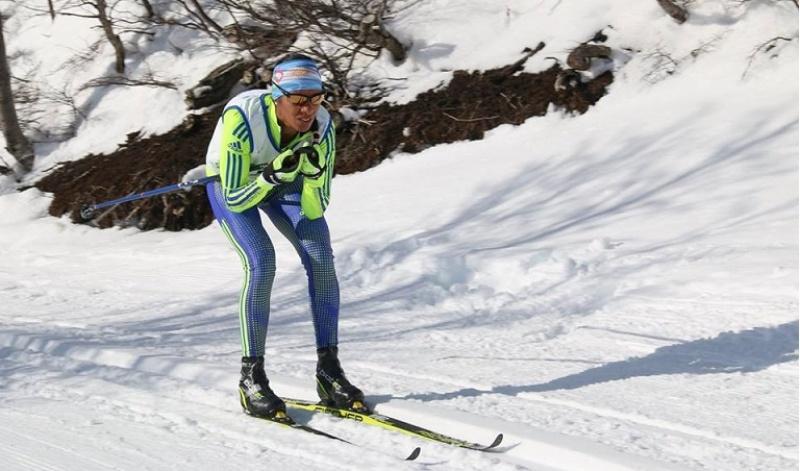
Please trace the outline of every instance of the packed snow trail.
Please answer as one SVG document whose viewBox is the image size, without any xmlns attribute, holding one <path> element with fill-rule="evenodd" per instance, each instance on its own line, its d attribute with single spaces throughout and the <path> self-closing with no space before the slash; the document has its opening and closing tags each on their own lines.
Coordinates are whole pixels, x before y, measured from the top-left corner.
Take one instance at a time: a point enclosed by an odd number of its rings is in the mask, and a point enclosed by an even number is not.
<svg viewBox="0 0 800 471">
<path fill-rule="evenodd" d="M 545 41 L 547 48 L 526 62 L 526 71 L 540 71 L 604 27 L 610 48 L 631 53 L 617 67 L 610 93 L 583 116 L 564 116 L 557 109 L 517 126 L 499 126 L 479 141 L 439 145 L 414 155 L 399 154 L 366 173 L 336 177 L 328 214 L 342 292 L 341 355 L 345 370 L 381 412 L 478 443 L 502 432 L 511 448 L 499 455 L 437 445 L 319 415 L 298 415 L 299 420 L 367 446 L 365 450 L 301 436 L 242 415 L 235 394 L 240 354 L 236 306 L 242 269 L 218 228 L 176 233 L 116 229 L 101 231 L 47 216 L 50 197 L 33 190 L 19 191 L 9 176 L 0 179 L 0 469 L 217 469 L 262 464 L 287 469 L 559 469 L 795 470 L 798 465 L 798 127 L 797 8 L 790 2 L 693 2 L 691 21 L 678 26 L 653 2 L 598 0 L 595 4 L 514 0 L 498 5 L 477 1 L 432 0 L 402 14 L 395 27 L 414 41 L 408 62 L 398 66 L 382 58 L 369 67 L 390 82 L 405 78 L 389 99 L 401 102 L 452 78 L 453 70 L 483 70 L 512 63 L 531 42 Z M 114 149 L 131 131 L 162 132 L 181 122 L 184 90 L 131 88 L 104 94 L 71 141 L 42 144 L 33 178 L 60 162 Z M 280 395 L 313 399 L 314 345 L 303 269 L 287 242 L 268 227 L 276 245 L 278 267 L 267 348 L 267 369 Z M 107 54 L 78 71 L 64 66 L 87 39 L 67 35 L 68 20 L 35 19 L 18 11 L 6 24 L 12 53 L 29 44 L 52 84 L 66 84 L 69 73 L 87 81 L 107 71 Z M 149 71 L 191 70 L 189 82 L 225 59 L 178 34 L 146 45 L 165 49 L 141 64 Z M 423 446 L 418 462 L 403 463 L 404 451 Z M 777 35 L 785 37 L 765 54 L 758 47 Z M 174 54 L 168 40 L 190 49 Z"/>
<path fill-rule="evenodd" d="M 68 463 L 69 468 L 104 469 L 129 467 L 141 462 L 149 469 L 167 469 L 178 464 L 225 464 L 234 450 L 260 445 L 273 461 L 275 453 L 293 455 L 303 448 L 309 453 L 322 444 L 330 454 L 327 442 L 267 424 L 252 436 L 245 436 L 261 422 L 241 416 L 228 383 L 236 376 L 208 366 L 200 370 L 198 365 L 174 368 L 182 363 L 178 358 L 164 358 L 150 363 L 134 361 L 130 367 L 122 367 L 122 354 L 114 366 L 92 357 L 93 349 L 84 350 L 74 344 L 66 350 L 59 341 L 40 342 L 33 338 L 2 336 L 3 356 L 14 372 L 10 377 L 27 376 L 29 381 L 15 381 L 28 398 L 12 401 L 3 413 L 13 427 L 0 428 L 15 446 L 8 446 L 9 463 L 20 469 L 47 469 Z M 457 434 L 486 438 L 495 430 L 505 430 L 507 435 L 504 453 L 487 455 L 474 451 L 457 451 L 452 447 L 437 445 L 360 425 L 314 416 L 315 426 L 336 429 L 337 433 L 366 446 L 355 450 L 342 443 L 334 445 L 343 458 L 358 450 L 375 459 L 377 466 L 395 466 L 395 460 L 379 459 L 394 450 L 398 461 L 410 442 L 420 444 L 425 449 L 420 465 L 436 463 L 445 456 L 467 458 L 466 463 L 474 462 L 472 469 L 489 466 L 523 467 L 527 469 L 643 469 L 677 469 L 643 459 L 635 459 L 591 442 L 536 430 L 527 425 L 395 400 L 378 404 L 378 410 Z M 297 380 L 278 378 L 273 383 L 282 391 L 309 396 L 314 391 Z M 68 428 L 65 436 L 47 436 L 53 415 L 62 427 Z M 222 447 L 207 457 L 193 454 L 186 460 L 181 456 L 201 445 L 207 451 Z M 92 430 L 84 440 L 68 441 L 68 445 L 59 445 L 63 438 L 75 434 L 82 437 L 85 430 Z M 37 447 L 49 450 L 38 459 L 28 458 Z M 46 399 L 47 407 L 30 410 L 36 399 Z M 323 463 L 311 459 L 304 464 L 316 470 Z M 295 416 L 302 420 L 311 418 L 311 414 L 296 411 Z M 333 468 L 347 469 L 347 462 L 334 463 Z M 213 383 L 206 378 L 221 378 L 215 386 L 198 386 Z M 19 427 L 25 414 L 30 414 L 30 421 Z M 237 440 L 244 442 L 232 450 L 227 449 Z M 157 364 L 173 366 L 168 373 Z M 98 432 L 106 438 L 99 441 L 93 435 Z M 57 380 L 69 375 L 67 382 Z"/>
</svg>

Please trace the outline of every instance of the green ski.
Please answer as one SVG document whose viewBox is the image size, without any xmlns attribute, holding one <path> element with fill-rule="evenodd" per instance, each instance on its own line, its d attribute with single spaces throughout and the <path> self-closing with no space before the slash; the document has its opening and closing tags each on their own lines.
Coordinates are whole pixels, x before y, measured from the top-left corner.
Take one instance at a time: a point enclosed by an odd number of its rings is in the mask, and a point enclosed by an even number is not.
<svg viewBox="0 0 800 471">
<path fill-rule="evenodd" d="M 255 418 L 275 423 L 286 427 L 316 435 L 342 442 L 355 446 L 359 446 L 340 437 L 306 425 L 295 422 L 291 417 L 282 413 L 277 418 L 272 418 L 250 416 Z M 420 447 L 416 447 L 411 454 L 406 457 L 405 460 L 412 461 L 416 459 L 420 454 Z"/>
<path fill-rule="evenodd" d="M 468 449 L 487 452 L 492 451 L 502 451 L 497 449 L 503 439 L 503 433 L 498 434 L 492 443 L 488 445 L 469 442 L 426 429 L 422 427 L 388 416 L 377 413 L 363 413 L 348 409 L 329 406 L 310 401 L 288 398 L 282 398 L 289 408 L 325 413 L 340 418 L 348 419 L 370 425 L 411 435 L 446 444 Z"/>
</svg>

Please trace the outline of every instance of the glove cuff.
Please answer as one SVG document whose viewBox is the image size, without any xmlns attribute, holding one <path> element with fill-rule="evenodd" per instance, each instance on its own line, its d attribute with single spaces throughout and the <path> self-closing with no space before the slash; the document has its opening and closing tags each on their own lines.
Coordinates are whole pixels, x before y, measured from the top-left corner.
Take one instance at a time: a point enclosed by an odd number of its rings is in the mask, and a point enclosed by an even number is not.
<svg viewBox="0 0 800 471">
<path fill-rule="evenodd" d="M 269 191 L 276 187 L 278 184 L 274 183 L 269 180 L 262 174 L 263 175 L 259 175 L 256 179 L 257 184 L 260 188 L 265 189 Z"/>
<path fill-rule="evenodd" d="M 265 173 L 261 175 L 262 180 L 268 185 L 272 187 L 282 184 L 283 182 L 278 179 L 277 176 L 273 173 Z"/>
</svg>

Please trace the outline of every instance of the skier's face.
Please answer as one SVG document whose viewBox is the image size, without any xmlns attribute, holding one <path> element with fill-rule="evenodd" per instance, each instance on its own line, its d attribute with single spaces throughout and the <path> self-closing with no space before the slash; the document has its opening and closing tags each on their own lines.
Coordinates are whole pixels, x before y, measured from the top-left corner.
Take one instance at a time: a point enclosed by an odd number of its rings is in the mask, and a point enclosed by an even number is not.
<svg viewBox="0 0 800 471">
<path fill-rule="evenodd" d="M 276 102 L 276 110 L 277 116 L 282 126 L 293 132 L 300 133 L 308 131 L 312 125 L 322 100 L 322 96 L 319 90 L 300 90 L 287 95 L 281 96 Z"/>
</svg>

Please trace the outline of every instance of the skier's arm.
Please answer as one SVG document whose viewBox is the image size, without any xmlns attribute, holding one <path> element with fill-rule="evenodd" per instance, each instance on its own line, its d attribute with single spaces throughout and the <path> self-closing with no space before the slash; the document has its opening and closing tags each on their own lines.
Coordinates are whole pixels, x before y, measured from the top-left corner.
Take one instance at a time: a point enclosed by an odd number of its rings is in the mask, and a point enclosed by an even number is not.
<svg viewBox="0 0 800 471">
<path fill-rule="evenodd" d="M 301 198 L 301 207 L 305 217 L 312 220 L 321 217 L 329 204 L 332 180 L 335 162 L 335 132 L 333 123 L 331 121 L 318 143 L 314 146 L 319 156 L 319 166 L 323 171 L 318 177 L 314 178 L 304 177 L 303 188 Z"/>
<path fill-rule="evenodd" d="M 223 115 L 223 129 L 220 147 L 220 179 L 224 197 L 227 207 L 234 212 L 242 212 L 258 204 L 274 187 L 260 175 L 250 182 L 250 172 L 251 154 L 253 150 L 253 138 L 249 123 L 241 109 L 237 107 L 226 109 Z"/>
</svg>

